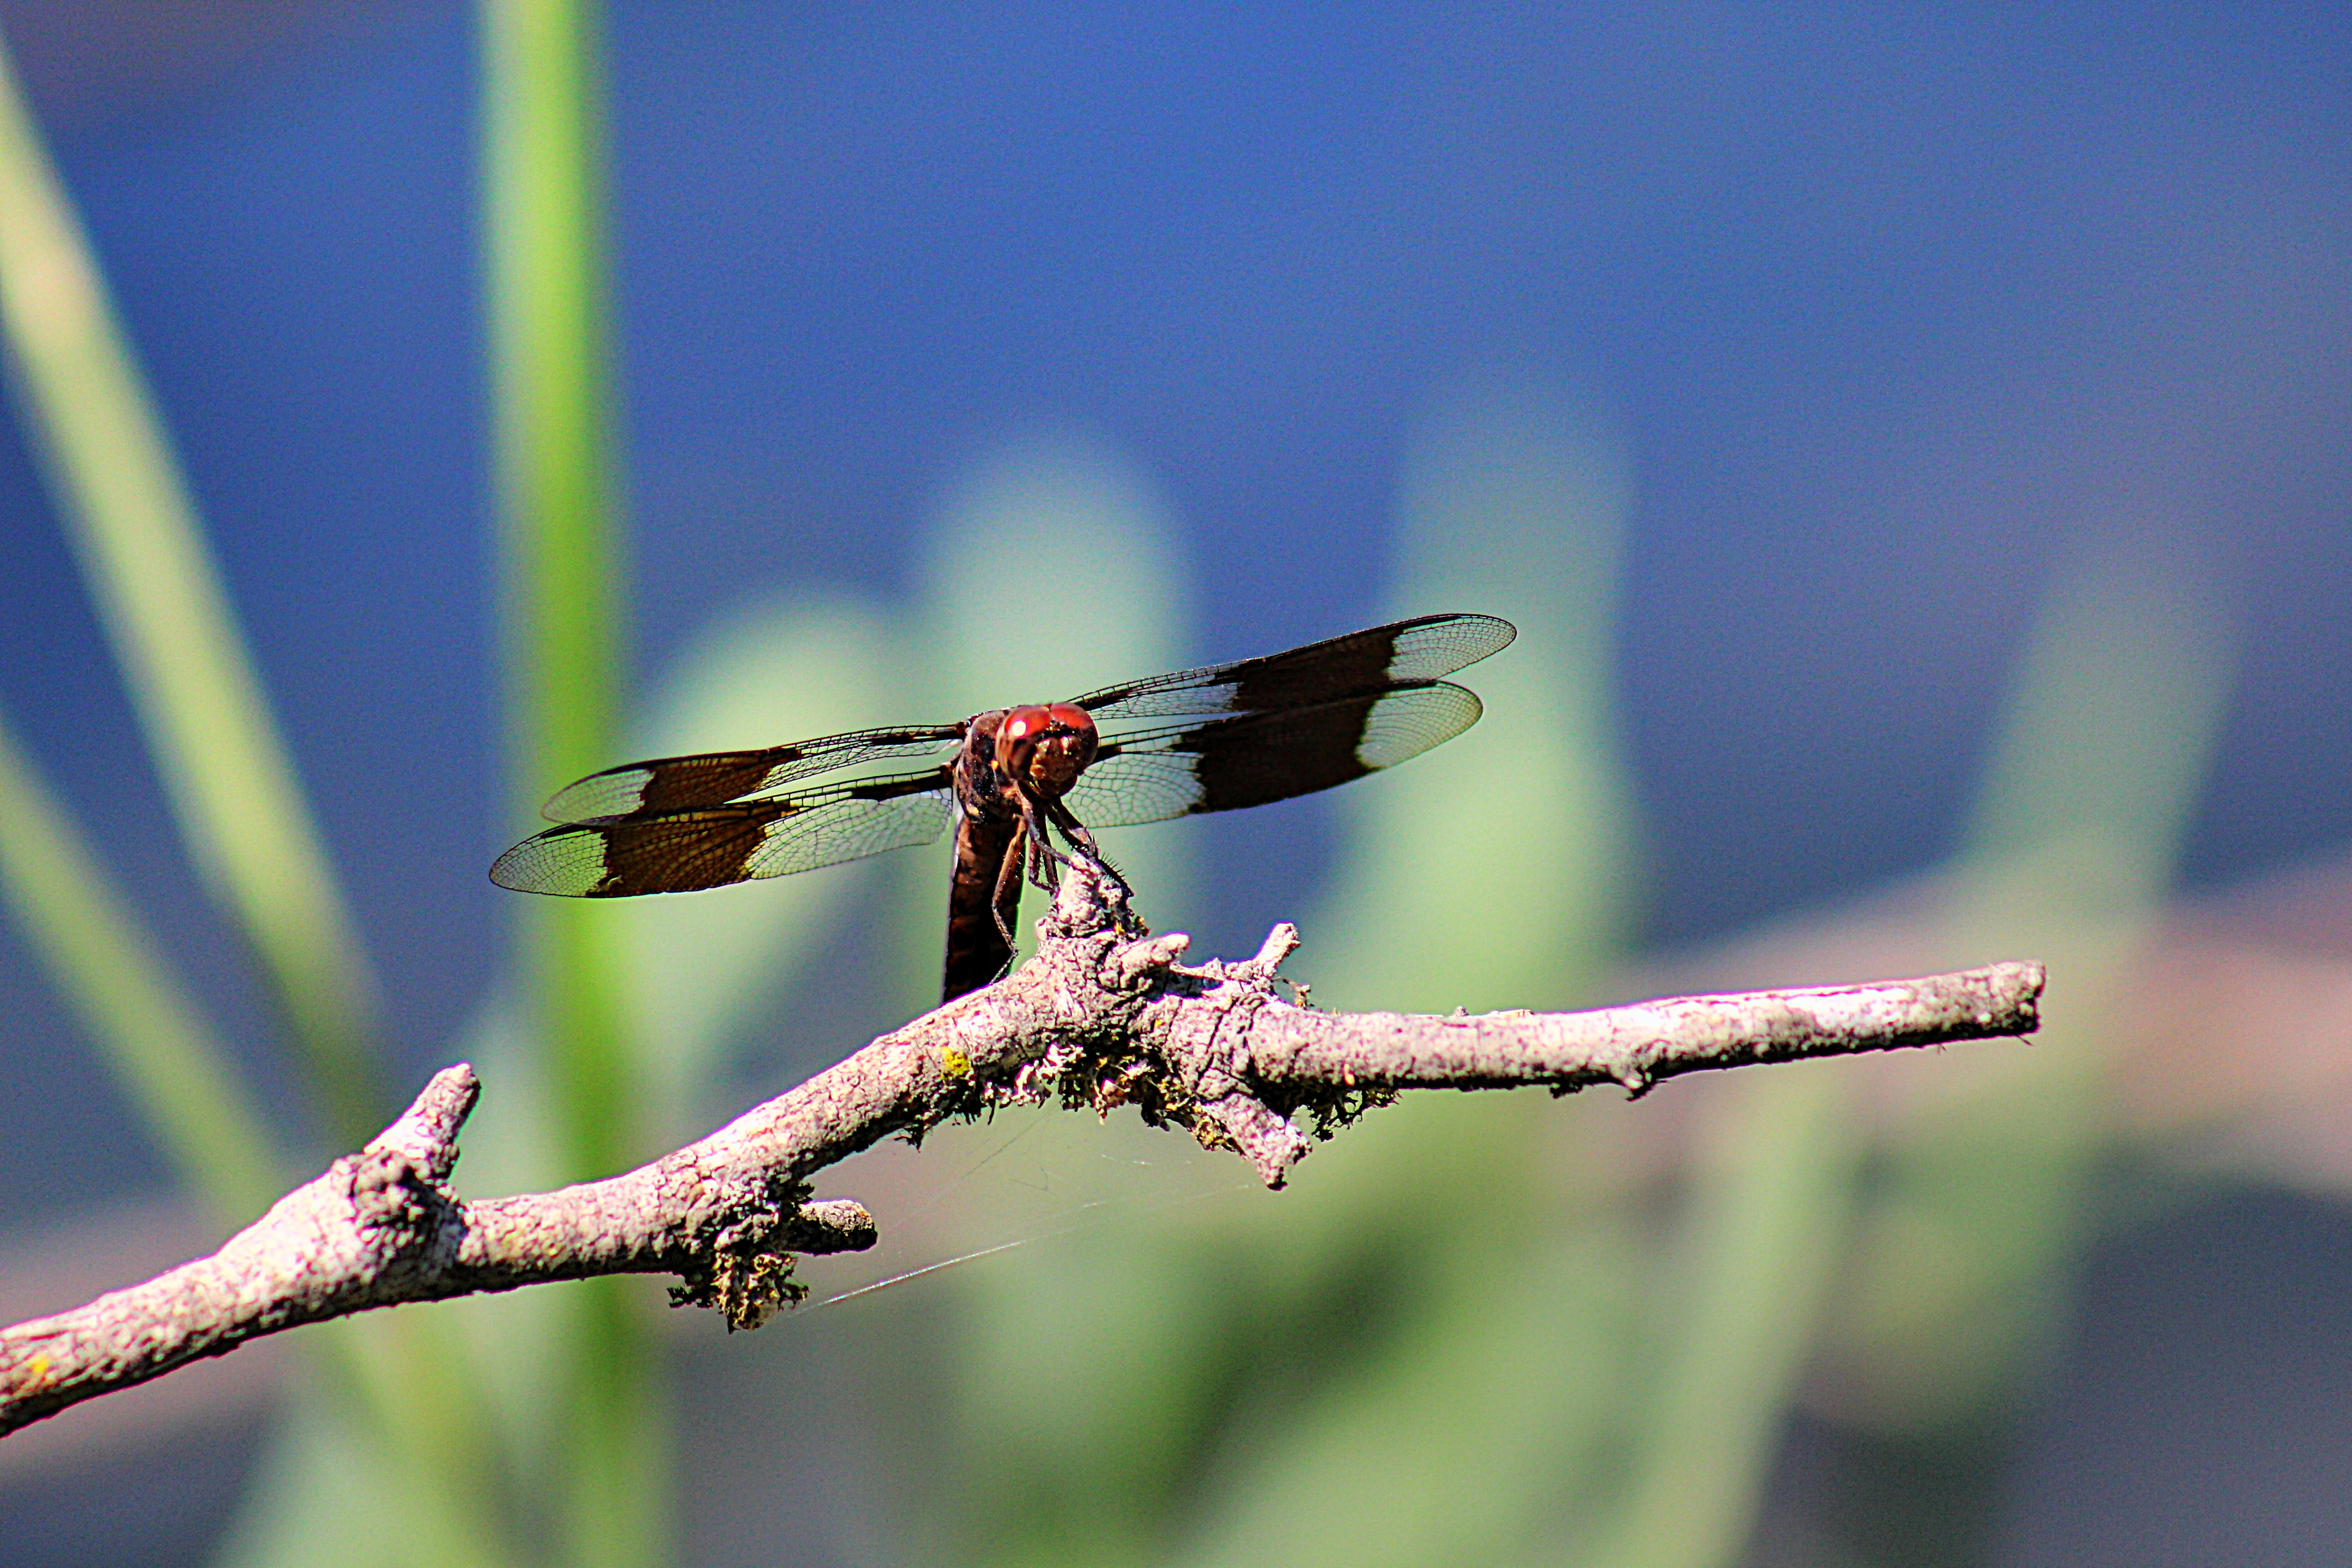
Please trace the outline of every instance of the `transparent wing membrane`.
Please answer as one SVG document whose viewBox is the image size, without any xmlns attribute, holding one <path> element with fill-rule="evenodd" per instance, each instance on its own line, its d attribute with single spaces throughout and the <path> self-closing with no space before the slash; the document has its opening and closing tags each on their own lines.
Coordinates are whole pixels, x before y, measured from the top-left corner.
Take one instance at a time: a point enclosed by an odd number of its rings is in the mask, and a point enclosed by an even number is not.
<svg viewBox="0 0 2352 1568">
<path fill-rule="evenodd" d="M 930 754 L 961 740 L 962 724 L 871 729 L 751 751 L 693 754 L 624 764 L 583 778 L 557 793 L 542 809 L 542 815 L 558 823 L 594 824 L 643 812 L 716 805 L 765 795 L 790 784 L 827 772 L 893 758 Z"/>
<path fill-rule="evenodd" d="M 1088 827 L 1129 826 L 1187 815 L 1243 808 L 1325 789 L 1401 763 L 1461 733 L 1476 721 L 1483 709 L 1475 694 L 1450 682 L 1432 681 L 1276 713 L 1245 715 L 1118 736 L 1110 741 L 1066 799 L 1070 810 Z"/>
<path fill-rule="evenodd" d="M 646 813 L 601 824 L 572 825 L 550 829 L 509 848 L 492 867 L 492 880 L 515 890 L 562 896 L 614 897 L 702 889 L 798 872 L 937 840 L 952 819 L 945 771 L 934 769 L 893 779 L 861 781 L 796 797 Z"/>
<path fill-rule="evenodd" d="M 1475 614 L 1420 617 L 1349 634 L 1278 654 L 1182 671 L 1108 688 L 1076 700 L 1099 721 L 1197 714 L 1260 712 L 1305 706 L 1401 684 L 1434 680 L 1499 651 L 1516 637 L 1516 627 L 1496 617 Z"/>
</svg>

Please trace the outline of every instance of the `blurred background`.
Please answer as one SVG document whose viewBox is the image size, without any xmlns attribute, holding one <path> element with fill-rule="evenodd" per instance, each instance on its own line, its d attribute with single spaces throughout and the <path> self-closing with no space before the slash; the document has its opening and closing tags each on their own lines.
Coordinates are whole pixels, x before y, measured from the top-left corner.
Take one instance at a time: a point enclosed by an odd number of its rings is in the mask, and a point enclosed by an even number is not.
<svg viewBox="0 0 2352 1568">
<path fill-rule="evenodd" d="M 747 1336 L 637 1280 L 396 1312 L 282 1336 L 0 1442 L 0 1564 L 1757 1564 L 2340 1563 L 2352 1513 L 2352 12 L 2310 6 L 820 6 L 618 0 L 599 16 L 543 0 L 1 0 L 0 266 L 12 371 L 0 489 L 0 1286 L 8 1319 L 61 1308 L 207 1249 L 460 1057 L 488 1079 L 457 1184 L 479 1195 L 605 1173 L 698 1134 L 924 1008 L 935 994 L 946 858 L 924 851 L 715 894 L 581 910 L 499 893 L 482 872 L 554 784 L 625 757 L 960 715 L 1438 609 L 1503 613 L 1523 637 L 1469 675 L 1488 716 L 1442 752 L 1329 796 L 1115 836 L 1152 923 L 1239 956 L 1282 918 L 1306 930 L 1290 968 L 1328 1006 L 1553 1006 L 2042 957 L 2053 979 L 2039 1039 L 1674 1082 L 1649 1097 L 1422 1096 L 1370 1117 L 1266 1194 L 1239 1163 L 1119 1120 L 1008 1113 L 827 1172 L 881 1221 L 874 1254 L 804 1262 L 811 1304 Z"/>
</svg>

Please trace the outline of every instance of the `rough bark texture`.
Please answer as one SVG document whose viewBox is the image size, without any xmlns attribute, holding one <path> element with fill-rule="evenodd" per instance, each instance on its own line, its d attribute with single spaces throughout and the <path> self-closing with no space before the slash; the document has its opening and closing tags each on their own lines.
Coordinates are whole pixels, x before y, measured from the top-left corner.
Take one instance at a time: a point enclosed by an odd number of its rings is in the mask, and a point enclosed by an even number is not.
<svg viewBox="0 0 2352 1568">
<path fill-rule="evenodd" d="M 1477 1089 L 1543 1084 L 1558 1093 L 1613 1082 L 1637 1093 L 1682 1072 L 2030 1033 L 2036 1027 L 2042 966 L 2027 963 L 1885 984 L 1670 1000 L 1577 1014 L 1510 1013 L 1450 1017 L 1313 1012 L 1276 999 L 1274 973 L 1298 939 L 1285 924 L 1250 961 L 1179 965 L 1184 937 L 1136 938 L 1119 892 L 1079 868 L 1066 877 L 1036 959 L 1000 984 L 940 1008 L 688 1147 L 628 1173 L 551 1193 L 468 1203 L 447 1188 L 459 1131 L 479 1090 L 470 1066 L 444 1068 L 385 1133 L 288 1196 L 215 1254 L 73 1310 L 0 1331 L 0 1433 L 278 1330 L 379 1307 L 616 1272 L 676 1273 L 678 1300 L 720 1308 L 733 1327 L 754 1327 L 796 1295 L 790 1257 L 872 1246 L 875 1223 L 856 1202 L 806 1203 L 811 1174 L 871 1144 L 997 1105 L 1049 1100 L 1105 1111 L 1122 1103 L 1240 1154 L 1276 1187 L 1311 1142 L 1406 1088 Z"/>
</svg>

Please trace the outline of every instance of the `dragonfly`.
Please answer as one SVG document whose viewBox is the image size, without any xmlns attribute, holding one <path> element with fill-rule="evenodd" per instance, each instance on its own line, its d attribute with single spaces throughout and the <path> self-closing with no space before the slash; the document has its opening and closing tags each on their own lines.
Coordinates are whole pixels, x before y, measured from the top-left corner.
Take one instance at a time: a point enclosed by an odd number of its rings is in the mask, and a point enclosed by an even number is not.
<svg viewBox="0 0 2352 1568">
<path fill-rule="evenodd" d="M 1092 831 L 1254 806 L 1327 789 L 1402 763 L 1468 730 L 1484 710 L 1474 692 L 1444 678 L 1508 646 L 1517 629 L 1492 615 L 1421 616 L 1269 655 L 1122 682 L 1065 701 L 989 710 L 954 722 L 869 729 L 753 750 L 691 754 L 627 763 L 593 773 L 558 791 L 542 811 L 556 825 L 507 849 L 489 869 L 498 886 L 531 894 L 602 898 L 696 891 L 791 874 L 937 841 L 953 825 L 955 845 L 941 999 L 948 1002 L 993 982 L 1010 968 L 1023 884 L 1055 887 L 1057 868 L 1076 854 L 1117 879 Z"/>
</svg>

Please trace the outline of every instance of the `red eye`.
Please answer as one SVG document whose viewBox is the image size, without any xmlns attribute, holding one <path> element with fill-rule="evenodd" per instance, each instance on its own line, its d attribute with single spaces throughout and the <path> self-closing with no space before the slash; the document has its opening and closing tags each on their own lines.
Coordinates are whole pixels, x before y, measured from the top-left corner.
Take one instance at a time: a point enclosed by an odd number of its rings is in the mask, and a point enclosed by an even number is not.
<svg viewBox="0 0 2352 1568">
<path fill-rule="evenodd" d="M 1036 707 L 1026 707 L 1010 710 L 998 729 L 998 743 L 1002 746 L 1018 746 L 1030 742 L 1048 729 L 1053 721 L 1049 709 Z"/>
<path fill-rule="evenodd" d="M 1091 715 L 1084 709 L 1067 703 L 1053 705 L 1043 711 L 1053 724 L 1075 733 L 1087 735 L 1094 733 L 1095 726 Z"/>
</svg>

